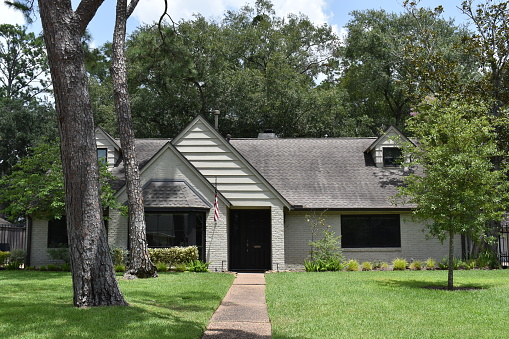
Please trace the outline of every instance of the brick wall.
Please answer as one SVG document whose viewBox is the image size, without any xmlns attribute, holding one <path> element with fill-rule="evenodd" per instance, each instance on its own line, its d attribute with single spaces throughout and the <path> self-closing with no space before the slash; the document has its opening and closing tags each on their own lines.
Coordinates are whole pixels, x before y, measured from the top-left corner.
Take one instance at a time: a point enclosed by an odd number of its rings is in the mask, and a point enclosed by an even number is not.
<svg viewBox="0 0 509 339">
<path fill-rule="evenodd" d="M 448 247 L 446 243 L 442 245 L 438 239 L 433 238 L 426 240 L 426 233 L 422 231 L 424 225 L 413 223 L 410 219 L 410 214 L 401 214 L 401 248 L 343 249 L 343 256 L 347 259 L 355 259 L 359 261 L 383 261 L 390 262 L 397 257 L 404 258 L 410 261 L 413 259 L 418 260 L 424 260 L 430 257 L 438 261 L 447 255 L 448 251 Z M 311 228 L 304 212 L 291 212 L 287 214 L 285 222 L 285 257 L 287 265 L 294 268 L 301 267 L 304 261 L 308 257 L 310 249 L 309 242 L 311 239 Z M 341 214 L 330 212 L 324 215 L 327 224 L 332 226 L 337 235 L 341 235 Z M 456 240 L 455 255 L 460 258 L 461 254 L 460 236 L 458 236 Z"/>
</svg>

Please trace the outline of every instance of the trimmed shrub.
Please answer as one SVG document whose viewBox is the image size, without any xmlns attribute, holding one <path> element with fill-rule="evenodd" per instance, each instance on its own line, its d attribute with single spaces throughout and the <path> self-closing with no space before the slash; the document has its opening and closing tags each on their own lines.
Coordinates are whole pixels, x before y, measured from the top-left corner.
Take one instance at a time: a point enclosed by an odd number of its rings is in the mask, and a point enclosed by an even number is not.
<svg viewBox="0 0 509 339">
<path fill-rule="evenodd" d="M 407 259 L 397 258 L 395 259 L 394 259 L 392 263 L 393 265 L 393 270 L 406 270 L 407 266 L 408 266 L 408 262 L 405 260 Z"/>
<path fill-rule="evenodd" d="M 198 248 L 195 246 L 189 246 L 187 247 L 158 248 L 149 248 L 149 252 L 151 260 L 156 263 L 159 262 L 164 263 L 171 267 L 175 267 L 179 264 L 184 264 L 190 262 L 194 260 L 198 260 Z"/>
<path fill-rule="evenodd" d="M 389 269 L 389 264 L 386 262 L 382 262 L 380 266 L 380 270 L 383 271 L 388 271 Z"/>
</svg>

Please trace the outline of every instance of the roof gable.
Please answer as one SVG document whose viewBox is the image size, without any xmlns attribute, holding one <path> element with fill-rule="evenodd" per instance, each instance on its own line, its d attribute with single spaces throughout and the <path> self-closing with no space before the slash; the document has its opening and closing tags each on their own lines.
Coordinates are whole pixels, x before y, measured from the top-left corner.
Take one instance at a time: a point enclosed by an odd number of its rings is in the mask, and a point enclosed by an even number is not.
<svg viewBox="0 0 509 339">
<path fill-rule="evenodd" d="M 179 163 L 177 166 L 181 165 L 185 167 L 181 169 L 187 173 L 190 172 L 208 188 L 211 192 L 215 192 L 215 188 L 184 156 L 168 141 L 164 146 L 159 149 L 143 166 L 140 171 L 140 177 L 146 177 L 147 183 L 151 181 L 157 180 L 159 181 L 167 179 L 173 179 L 173 178 L 158 179 L 154 178 L 150 175 L 146 176 L 146 172 L 149 171 L 160 162 L 167 152 L 174 158 L 178 159 Z M 218 193 L 218 197 L 226 206 L 232 206 L 228 199 L 223 196 L 219 191 Z M 125 185 L 116 193 L 117 197 L 124 193 L 126 188 Z M 165 180 L 168 181 L 172 180 Z"/>
<path fill-rule="evenodd" d="M 197 116 L 171 143 L 211 182 L 217 182 L 218 189 L 235 205 L 246 205 L 267 204 L 270 199 L 275 199 L 290 209 L 291 206 L 281 193 L 277 191 L 265 177 L 261 175 L 253 165 L 224 138 L 210 124 L 203 116 Z"/>
<path fill-rule="evenodd" d="M 390 143 L 396 146 L 401 143 L 396 143 L 398 138 L 403 143 L 408 143 L 415 144 L 409 139 L 401 132 L 394 126 L 390 126 L 389 128 L 385 130 L 383 134 L 374 141 L 365 151 L 366 153 L 370 153 L 374 150 L 380 148 L 382 145 Z"/>
</svg>

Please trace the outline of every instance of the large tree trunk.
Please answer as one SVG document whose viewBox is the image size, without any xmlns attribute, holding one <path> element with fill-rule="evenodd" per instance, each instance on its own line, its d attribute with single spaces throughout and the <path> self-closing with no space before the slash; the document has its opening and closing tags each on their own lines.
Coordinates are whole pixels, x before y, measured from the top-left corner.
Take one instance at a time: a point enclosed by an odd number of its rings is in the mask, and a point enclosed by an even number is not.
<svg viewBox="0 0 509 339">
<path fill-rule="evenodd" d="M 81 38 L 88 23 L 94 15 L 102 0 L 82 1 L 75 13 L 72 9 L 70 0 L 39 0 L 39 6 L 53 84 L 61 142 L 61 151 L 66 197 L 66 211 L 74 295 L 74 305 L 80 307 L 118 305 L 127 305 L 118 287 L 108 246 L 100 202 L 98 164 L 95 141 L 93 117 L 81 43 Z"/>
<path fill-rule="evenodd" d="M 126 190 L 128 198 L 129 240 L 130 247 L 128 267 L 124 277 L 129 278 L 135 276 L 139 278 L 157 277 L 156 267 L 150 260 L 146 238 L 146 228 L 139 169 L 135 147 L 135 138 L 132 126 L 132 121 L 127 82 L 125 52 L 125 42 L 127 11 L 127 0 L 117 0 L 116 19 L 112 48 L 113 52 L 111 72 L 113 82 L 115 107 L 117 114 L 120 140 L 123 154 L 123 162 L 125 170 L 126 184 Z"/>
</svg>

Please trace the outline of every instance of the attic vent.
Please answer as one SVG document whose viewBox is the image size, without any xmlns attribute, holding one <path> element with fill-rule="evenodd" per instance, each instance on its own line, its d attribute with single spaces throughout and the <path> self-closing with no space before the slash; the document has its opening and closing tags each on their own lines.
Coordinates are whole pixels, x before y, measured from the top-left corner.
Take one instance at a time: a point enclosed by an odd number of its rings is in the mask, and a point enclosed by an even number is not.
<svg viewBox="0 0 509 339">
<path fill-rule="evenodd" d="M 276 134 L 271 130 L 265 130 L 263 133 L 259 133 L 258 135 L 258 139 L 273 139 L 277 138 Z"/>
</svg>

